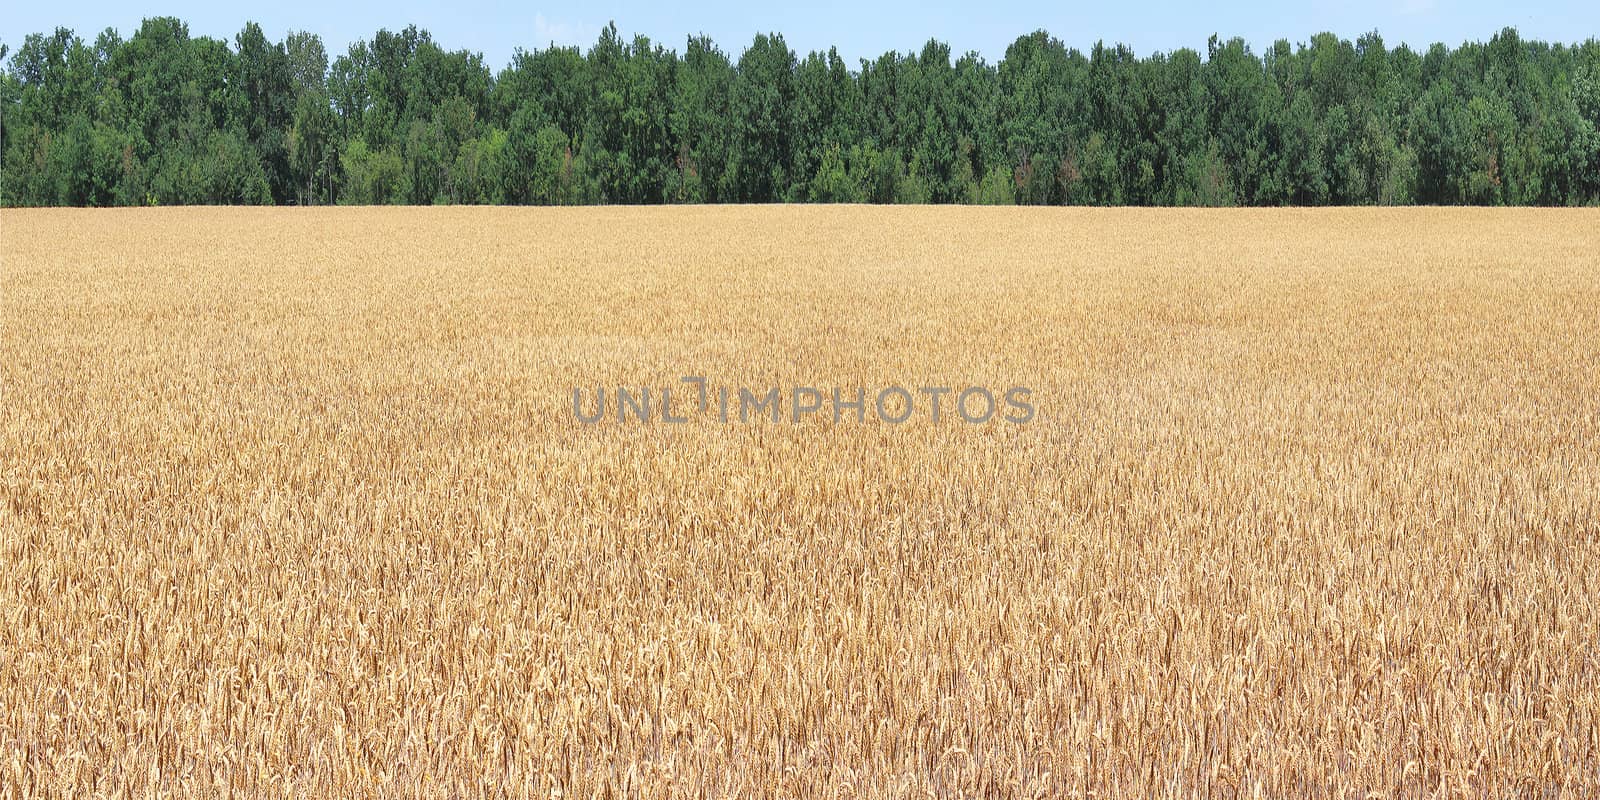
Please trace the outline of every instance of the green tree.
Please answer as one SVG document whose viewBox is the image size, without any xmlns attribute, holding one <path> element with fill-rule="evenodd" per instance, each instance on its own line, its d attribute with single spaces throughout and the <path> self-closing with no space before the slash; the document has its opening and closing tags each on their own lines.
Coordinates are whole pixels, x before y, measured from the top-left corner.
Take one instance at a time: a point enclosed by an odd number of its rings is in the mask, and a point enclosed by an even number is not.
<svg viewBox="0 0 1600 800">
<path fill-rule="evenodd" d="M 296 106 L 295 90 L 288 57 L 283 45 L 269 42 L 258 24 L 249 21 L 235 38 L 238 67 L 238 90 L 244 95 L 237 120 L 230 120 L 229 127 L 241 130 L 254 151 L 265 175 L 274 201 L 286 202 L 294 197 L 296 182 L 291 174 L 286 138 L 293 120 Z"/>
<path fill-rule="evenodd" d="M 689 37 L 675 81 L 668 122 L 671 140 L 677 144 L 668 199 L 679 202 L 719 202 L 727 196 L 727 168 L 733 143 L 733 130 L 729 122 L 731 91 L 736 74 L 730 60 L 706 36 Z"/>
<path fill-rule="evenodd" d="M 274 44 L 251 22 L 229 41 L 190 36 L 182 20 L 146 18 L 127 41 L 109 28 L 89 42 L 66 29 L 28 35 L 13 54 L 0 46 L 0 165 L 6 204 L 644 202 L 816 201 L 1260 205 L 1403 203 L 1600 204 L 1600 40 L 1570 46 L 1525 40 L 1509 27 L 1484 42 L 1389 49 L 1375 30 L 1350 41 L 1322 32 L 1298 46 L 1281 39 L 1258 58 L 1240 39 L 1210 38 L 1205 55 L 1186 49 L 1140 57 L 1126 46 L 1097 43 L 1086 56 L 1040 30 L 1016 39 L 995 66 L 931 40 L 916 52 L 888 52 L 851 70 L 832 48 L 797 59 L 778 34 L 759 35 L 734 63 L 705 36 L 691 37 L 681 56 L 637 35 L 627 42 L 608 24 L 593 47 L 520 50 L 496 76 L 475 52 L 445 49 L 415 25 L 355 42 L 332 62 L 319 37 L 296 31 Z"/>
<path fill-rule="evenodd" d="M 740 57 L 731 91 L 731 116 L 734 128 L 728 179 L 731 199 L 752 202 L 774 202 L 787 196 L 792 170 L 792 159 L 790 123 L 794 98 L 795 57 L 778 34 L 759 34 Z"/>
<path fill-rule="evenodd" d="M 371 150 L 364 141 L 357 139 L 349 142 L 341 156 L 345 190 L 340 200 L 349 203 L 363 205 L 397 204 L 405 202 L 411 195 L 410 178 L 405 164 L 398 154 L 388 150 Z"/>
</svg>

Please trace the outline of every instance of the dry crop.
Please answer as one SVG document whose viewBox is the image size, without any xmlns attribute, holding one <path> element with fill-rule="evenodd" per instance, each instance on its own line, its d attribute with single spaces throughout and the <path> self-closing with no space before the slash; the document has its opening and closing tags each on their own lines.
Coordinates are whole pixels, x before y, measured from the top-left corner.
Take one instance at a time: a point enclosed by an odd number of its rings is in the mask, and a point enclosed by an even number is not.
<svg viewBox="0 0 1600 800">
<path fill-rule="evenodd" d="M 1600 225 L 1595 210 L 1128 210 L 739 207 L 623 209 L 203 209 L 3 211 L 0 236 L 0 795 L 754 797 L 1091 796 L 1595 796 L 1600 787 Z M 729 387 L 1029 386 L 1038 415 L 1031 423 L 788 421 L 579 424 L 572 389 L 675 386 L 684 374 Z"/>
</svg>

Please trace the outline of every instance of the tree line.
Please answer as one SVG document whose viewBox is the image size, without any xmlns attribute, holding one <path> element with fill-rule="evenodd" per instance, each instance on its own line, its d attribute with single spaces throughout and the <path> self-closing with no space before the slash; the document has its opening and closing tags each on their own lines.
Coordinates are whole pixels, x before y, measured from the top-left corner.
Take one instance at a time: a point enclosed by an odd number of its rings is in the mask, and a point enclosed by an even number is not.
<svg viewBox="0 0 1600 800">
<path fill-rule="evenodd" d="M 1350 41 L 1322 33 L 1297 46 L 1281 40 L 1259 56 L 1241 40 L 1211 37 L 1204 53 L 1186 48 L 1139 57 L 1126 46 L 1097 44 L 1086 54 L 1041 31 L 1016 38 L 997 65 L 938 41 L 849 66 L 834 49 L 798 56 L 779 35 L 758 35 L 735 57 L 703 36 L 690 37 L 681 53 L 608 25 L 593 46 L 521 50 L 496 74 L 473 51 L 445 49 L 415 26 L 356 42 L 331 61 L 320 37 L 297 31 L 274 43 L 250 22 L 231 41 L 190 36 L 185 22 L 150 18 L 126 41 L 110 28 L 89 42 L 66 29 L 28 36 L 9 58 L 0 86 L 0 198 L 6 205 L 291 204 L 499 204 L 812 202 L 1177 205 L 1475 204 L 1568 205 L 1600 203 L 1600 41 L 1569 45 L 1524 40 L 1510 27 L 1483 43 L 1388 48 L 1376 31 Z"/>
</svg>

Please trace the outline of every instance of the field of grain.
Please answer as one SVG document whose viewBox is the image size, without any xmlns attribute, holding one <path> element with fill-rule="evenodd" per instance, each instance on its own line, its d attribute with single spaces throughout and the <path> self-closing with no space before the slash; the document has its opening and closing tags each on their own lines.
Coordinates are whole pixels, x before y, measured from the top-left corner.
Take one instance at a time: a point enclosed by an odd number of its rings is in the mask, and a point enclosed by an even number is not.
<svg viewBox="0 0 1600 800">
<path fill-rule="evenodd" d="M 0 797 L 190 796 L 880 797 L 1595 796 L 1600 790 L 1600 220 L 1596 210 L 1125 210 L 748 207 L 742 208 L 4 210 L 0 221 Z M 1028 423 L 785 421 L 580 424 L 572 411 L 573 388 L 677 386 L 685 374 L 727 387 L 1029 386 L 1038 416 Z"/>
</svg>

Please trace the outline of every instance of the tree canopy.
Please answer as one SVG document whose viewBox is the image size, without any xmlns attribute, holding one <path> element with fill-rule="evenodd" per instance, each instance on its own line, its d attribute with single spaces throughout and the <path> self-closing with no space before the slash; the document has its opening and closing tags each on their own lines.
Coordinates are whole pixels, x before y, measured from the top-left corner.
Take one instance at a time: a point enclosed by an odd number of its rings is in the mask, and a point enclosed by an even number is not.
<svg viewBox="0 0 1600 800">
<path fill-rule="evenodd" d="M 608 24 L 592 47 L 521 50 L 496 74 L 476 52 L 445 49 L 424 30 L 381 31 L 331 58 L 318 36 L 295 31 L 276 43 L 250 22 L 230 41 L 191 36 L 184 21 L 149 18 L 126 41 L 110 28 L 89 41 L 66 29 L 28 36 L 7 59 L 0 85 L 0 201 L 12 205 L 820 202 L 1254 206 L 1396 204 L 1573 205 L 1600 203 L 1600 41 L 1569 45 L 1524 40 L 1510 27 L 1485 42 L 1390 49 L 1375 31 L 1352 42 L 1324 32 L 1299 45 L 1281 40 L 1259 55 L 1239 39 L 1210 38 L 1204 54 L 1187 48 L 1140 57 L 1126 46 L 1097 44 L 1086 54 L 1039 30 L 1017 38 L 997 65 L 937 41 L 848 66 L 834 49 L 798 56 L 779 34 L 759 34 L 737 54 L 691 36 L 680 53 L 640 35 L 627 40 Z"/>
</svg>

